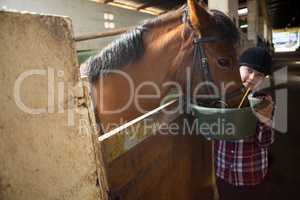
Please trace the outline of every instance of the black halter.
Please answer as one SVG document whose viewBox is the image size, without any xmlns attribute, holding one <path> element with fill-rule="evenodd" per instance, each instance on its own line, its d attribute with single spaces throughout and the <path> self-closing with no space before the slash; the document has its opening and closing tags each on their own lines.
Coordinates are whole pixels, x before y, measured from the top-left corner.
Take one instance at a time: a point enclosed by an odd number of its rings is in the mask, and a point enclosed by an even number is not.
<svg viewBox="0 0 300 200">
<path fill-rule="evenodd" d="M 206 57 L 203 44 L 207 42 L 216 42 L 219 40 L 216 38 L 212 37 L 208 37 L 204 38 L 198 37 L 193 40 L 194 45 L 193 64 L 193 68 L 199 67 L 200 71 L 204 72 L 203 73 L 203 81 L 206 81 L 212 84 L 216 82 L 214 81 L 209 67 L 207 55 Z M 227 100 L 235 97 L 242 94 L 244 90 L 243 87 L 234 90 L 229 93 L 225 94 L 224 98 L 221 97 L 212 99 L 211 97 L 210 100 L 217 101 L 219 101 L 223 99 Z M 213 94 L 211 87 L 205 87 L 206 89 L 207 94 Z"/>
<path fill-rule="evenodd" d="M 205 43 L 220 42 L 224 39 L 213 37 L 202 37 L 200 34 L 199 36 L 193 39 L 194 48 L 193 59 L 193 64 L 192 68 L 194 69 L 199 68 L 199 70 L 203 72 L 203 81 L 205 81 L 214 84 L 215 82 L 209 68 L 208 59 L 205 53 L 203 44 Z M 244 88 L 240 87 L 230 92 L 225 94 L 225 97 L 211 98 L 207 99 L 201 99 L 204 100 L 208 100 L 214 104 L 223 100 L 228 100 L 240 95 L 244 92 Z M 188 24 L 188 27 L 192 30 L 194 29 L 193 28 L 188 18 L 188 11 L 187 6 L 184 10 L 183 17 L 183 22 Z M 208 94 L 212 94 L 215 92 L 213 92 L 211 87 L 205 87 L 207 95 Z"/>
</svg>

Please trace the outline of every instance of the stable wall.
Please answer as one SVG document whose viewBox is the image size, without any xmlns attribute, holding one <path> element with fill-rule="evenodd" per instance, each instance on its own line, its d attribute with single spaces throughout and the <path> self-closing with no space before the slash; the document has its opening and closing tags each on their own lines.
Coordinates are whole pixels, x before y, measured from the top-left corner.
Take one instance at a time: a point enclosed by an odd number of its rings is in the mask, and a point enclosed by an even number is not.
<svg viewBox="0 0 300 200">
<path fill-rule="evenodd" d="M 92 140 L 92 130 L 87 129 L 91 126 L 82 126 L 81 122 L 86 119 L 87 110 L 82 107 L 76 108 L 77 102 L 77 96 L 80 96 L 80 90 L 72 90 L 78 78 L 78 67 L 70 18 L 15 13 L 0 11 L 0 64 L 1 68 L 0 79 L 0 111 L 0 200 L 45 200 L 50 199 L 95 200 L 100 198 L 101 192 L 97 184 L 97 179 L 95 155 Z M 80 115 L 75 109 L 81 110 Z"/>
</svg>

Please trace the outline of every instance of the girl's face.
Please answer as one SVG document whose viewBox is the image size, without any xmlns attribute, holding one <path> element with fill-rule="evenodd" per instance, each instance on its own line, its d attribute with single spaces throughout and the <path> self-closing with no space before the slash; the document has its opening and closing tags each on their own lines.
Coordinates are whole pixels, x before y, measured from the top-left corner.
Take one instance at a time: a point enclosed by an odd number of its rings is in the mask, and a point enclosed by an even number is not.
<svg viewBox="0 0 300 200">
<path fill-rule="evenodd" d="M 248 89 L 249 87 L 252 91 L 253 90 L 263 81 L 264 77 L 265 77 L 263 73 L 257 71 L 249 67 L 245 66 L 240 66 L 240 71 L 241 79 L 243 83 L 243 85 Z"/>
</svg>

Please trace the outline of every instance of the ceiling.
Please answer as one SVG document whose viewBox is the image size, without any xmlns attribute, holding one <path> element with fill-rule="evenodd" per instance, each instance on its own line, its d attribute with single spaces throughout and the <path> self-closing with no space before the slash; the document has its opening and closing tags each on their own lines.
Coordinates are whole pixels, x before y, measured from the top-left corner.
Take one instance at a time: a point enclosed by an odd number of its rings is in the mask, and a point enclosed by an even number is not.
<svg viewBox="0 0 300 200">
<path fill-rule="evenodd" d="M 300 26 L 300 22 L 299 9 L 300 8 L 299 4 L 299 0 L 267 0 L 268 12 L 271 17 L 273 24 L 273 28 L 281 28 L 294 27 L 298 27 Z"/>
<path fill-rule="evenodd" d="M 273 27 L 275 29 L 300 26 L 299 5 L 299 0 L 267 0 L 268 12 L 270 16 L 272 21 Z M 158 8 L 164 11 L 170 10 L 180 6 L 184 4 L 187 0 L 118 0 L 95 0 L 102 3 L 123 2 L 131 2 L 138 3 L 138 10 L 150 8 Z M 239 0 L 241 7 L 245 6 L 247 0 Z M 207 4 L 207 0 L 203 0 L 206 2 Z"/>
</svg>

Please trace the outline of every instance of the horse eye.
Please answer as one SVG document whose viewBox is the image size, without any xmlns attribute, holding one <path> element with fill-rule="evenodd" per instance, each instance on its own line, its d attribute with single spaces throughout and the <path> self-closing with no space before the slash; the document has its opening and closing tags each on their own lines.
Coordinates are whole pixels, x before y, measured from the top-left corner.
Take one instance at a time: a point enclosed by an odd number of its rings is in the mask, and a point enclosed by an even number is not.
<svg viewBox="0 0 300 200">
<path fill-rule="evenodd" d="M 224 58 L 219 58 L 217 61 L 218 65 L 222 68 L 230 68 L 231 62 L 230 64 L 230 59 Z"/>
</svg>

